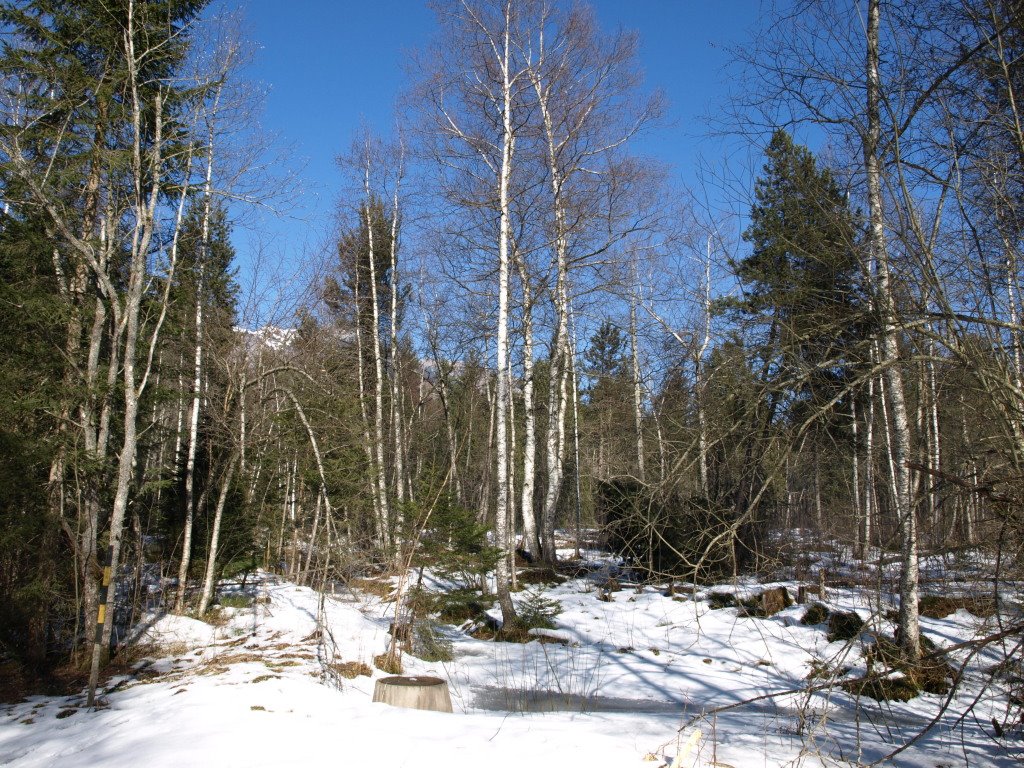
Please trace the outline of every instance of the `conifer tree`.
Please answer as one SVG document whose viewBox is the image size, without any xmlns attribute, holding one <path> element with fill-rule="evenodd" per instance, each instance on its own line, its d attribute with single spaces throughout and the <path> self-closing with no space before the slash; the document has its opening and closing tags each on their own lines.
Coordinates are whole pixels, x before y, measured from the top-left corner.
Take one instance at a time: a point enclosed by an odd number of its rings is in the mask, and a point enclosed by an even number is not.
<svg viewBox="0 0 1024 768">
<path fill-rule="evenodd" d="M 740 314 L 762 326 L 761 351 L 765 373 L 792 393 L 797 402 L 826 403 L 843 384 L 850 355 L 858 334 L 859 292 L 858 279 L 859 266 L 854 219 L 839 185 L 828 168 L 820 168 L 809 149 L 794 142 L 787 132 L 777 130 L 766 150 L 767 161 L 755 186 L 755 200 L 750 213 L 750 225 L 742 236 L 752 247 L 750 255 L 733 265 L 743 287 L 743 297 L 732 305 Z M 806 408 L 795 407 L 793 417 L 806 417 Z M 786 393 L 779 391 L 773 398 L 773 403 Z"/>
</svg>

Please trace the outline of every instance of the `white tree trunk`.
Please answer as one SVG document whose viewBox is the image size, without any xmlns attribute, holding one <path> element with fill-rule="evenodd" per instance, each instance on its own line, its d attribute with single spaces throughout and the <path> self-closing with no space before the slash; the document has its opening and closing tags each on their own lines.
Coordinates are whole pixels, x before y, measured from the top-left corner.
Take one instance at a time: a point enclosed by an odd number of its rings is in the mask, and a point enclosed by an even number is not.
<svg viewBox="0 0 1024 768">
<path fill-rule="evenodd" d="M 209 544 L 202 594 L 198 611 L 199 616 L 203 616 L 206 612 L 212 599 L 214 590 L 214 579 L 222 520 L 227 498 L 238 460 L 237 456 L 233 455 L 229 460 L 227 469 L 217 501 Z"/>
<path fill-rule="evenodd" d="M 645 450 L 643 432 L 643 398 L 641 374 L 639 360 L 638 337 L 636 314 L 636 300 L 634 299 L 630 306 L 630 329 L 631 359 L 633 379 L 633 398 L 636 450 L 637 476 L 641 482 L 646 482 L 646 476 L 644 456 Z"/>
<path fill-rule="evenodd" d="M 203 299 L 205 263 L 201 260 L 196 293 L 195 322 L 194 375 L 192 393 L 192 401 L 189 419 L 188 444 L 185 471 L 185 514 L 178 588 L 175 603 L 175 611 L 181 613 L 184 607 L 192 544 L 192 533 L 195 510 L 194 506 L 195 486 L 195 466 L 198 441 L 198 428 L 201 398 L 203 347 Z M 205 254 L 200 258 L 205 260 Z"/>
<path fill-rule="evenodd" d="M 528 272 L 522 259 L 517 259 L 523 290 L 524 379 L 523 386 L 524 429 L 523 481 L 521 500 L 521 510 L 524 532 L 524 548 L 533 558 L 540 554 L 540 546 L 534 509 L 534 494 L 536 474 L 536 416 L 534 402 L 534 338 L 532 313 L 533 301 Z"/>
<path fill-rule="evenodd" d="M 398 298 L 400 290 L 398 263 L 399 186 L 402 179 L 400 170 L 392 204 L 390 263 L 391 278 L 390 331 L 391 416 L 394 446 L 395 497 L 398 507 L 397 514 L 401 515 L 401 509 L 405 499 L 406 472 L 405 445 L 403 437 L 403 401 L 401 387 L 400 357 L 398 347 L 399 334 L 398 329 L 399 317 Z M 400 157 L 399 165 L 404 161 Z"/>
<path fill-rule="evenodd" d="M 497 496 L 495 518 L 495 541 L 501 552 L 496 569 L 497 592 L 504 622 L 507 626 L 516 620 L 516 614 L 509 590 L 510 574 L 507 543 L 508 539 L 510 505 L 508 482 L 509 469 L 507 435 L 507 425 L 509 390 L 508 369 L 509 265 L 511 225 L 511 211 L 510 186 L 514 147 L 514 138 L 512 125 L 513 87 L 510 75 L 512 0 L 506 0 L 503 39 L 503 51 L 499 62 L 502 70 L 502 115 L 501 160 L 499 179 L 500 230 L 499 234 L 498 315 L 496 362 L 497 376 L 496 403 L 496 448 L 497 470 L 496 476 Z"/>
<path fill-rule="evenodd" d="M 362 445 L 367 461 L 370 496 L 372 500 L 375 535 L 378 544 L 382 547 L 386 547 L 387 526 L 381 501 L 380 490 L 375 474 L 376 460 L 373 447 L 365 381 L 364 351 L 360 305 L 361 291 L 358 265 L 355 270 L 355 294 L 356 320 L 355 324 L 357 367 L 358 397 L 363 437 Z"/>
<path fill-rule="evenodd" d="M 374 239 L 374 223 L 371 217 L 371 201 L 369 177 L 370 171 L 370 154 L 368 146 L 367 151 L 364 181 L 366 220 L 369 253 L 370 295 L 372 310 L 373 327 L 371 347 L 374 361 L 374 408 L 373 429 L 374 471 L 380 510 L 381 522 L 384 528 L 384 541 L 387 547 L 393 546 L 394 531 L 387 488 L 386 469 L 384 452 L 383 373 L 383 358 L 381 350 L 379 300 L 377 286 L 376 255 Z"/>
<path fill-rule="evenodd" d="M 116 594 L 121 545 L 137 447 L 137 427 L 139 399 L 145 386 L 147 370 L 139 378 L 136 368 L 141 319 L 142 298 L 148 281 L 147 259 L 156 224 L 155 214 L 162 178 L 162 99 L 157 95 L 152 106 L 156 117 L 150 157 L 143 159 L 143 137 L 142 110 L 137 73 L 138 60 L 134 47 L 134 1 L 129 0 L 125 39 L 133 133 L 133 150 L 130 165 L 134 188 L 131 204 L 134 223 L 130 248 L 128 287 L 117 323 L 123 330 L 123 436 L 117 466 L 114 496 L 110 521 L 109 542 L 103 592 L 99 602 L 97 626 L 89 683 L 88 706 L 93 706 L 103 649 L 109 647 L 114 616 L 106 617 L 109 597 Z"/>
<path fill-rule="evenodd" d="M 910 427 L 904 394 L 904 388 L 899 358 L 895 310 L 885 235 L 881 172 L 880 144 L 881 128 L 880 110 L 881 88 L 879 44 L 880 0 L 868 0 L 866 45 L 867 126 L 863 147 L 868 196 L 870 245 L 876 268 L 876 292 L 882 324 L 882 362 L 885 367 L 886 387 L 892 414 L 893 444 L 894 504 L 901 534 L 901 558 L 900 601 L 898 623 L 902 651 L 910 659 L 915 660 L 920 656 L 919 636 L 917 523 L 911 496 L 911 478 L 908 463 L 911 457 Z"/>
<path fill-rule="evenodd" d="M 698 455 L 701 491 L 703 496 L 708 497 L 710 493 L 708 463 L 708 432 L 706 410 L 704 357 L 710 344 L 712 311 L 711 290 L 711 269 L 712 239 L 709 234 L 707 242 L 707 251 L 704 266 L 704 279 L 702 295 L 703 332 L 702 341 L 694 356 L 695 384 L 695 392 L 698 426 Z"/>
</svg>

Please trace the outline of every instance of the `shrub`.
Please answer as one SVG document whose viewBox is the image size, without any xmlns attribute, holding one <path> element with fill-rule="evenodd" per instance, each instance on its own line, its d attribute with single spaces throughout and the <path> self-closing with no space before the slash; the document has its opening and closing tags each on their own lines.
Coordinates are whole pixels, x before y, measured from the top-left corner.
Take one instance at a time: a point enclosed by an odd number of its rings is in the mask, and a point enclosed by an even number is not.
<svg viewBox="0 0 1024 768">
<path fill-rule="evenodd" d="M 479 619 L 485 612 L 487 607 L 478 591 L 470 589 L 462 589 L 449 592 L 432 595 L 433 601 L 429 609 L 422 614 L 435 613 L 440 620 L 445 623 L 458 625 L 470 620 Z"/>
<path fill-rule="evenodd" d="M 792 605 L 793 601 L 785 587 L 778 587 L 765 591 L 745 600 L 739 602 L 742 615 L 761 618 L 767 618 Z"/>
<path fill-rule="evenodd" d="M 920 691 L 915 685 L 913 681 L 905 676 L 895 676 L 875 678 L 866 677 L 842 682 L 843 689 L 856 696 L 862 696 L 874 699 L 878 701 L 897 701 L 906 702 L 916 697 Z"/>
<path fill-rule="evenodd" d="M 415 623 L 413 633 L 412 654 L 421 659 L 428 662 L 448 662 L 454 658 L 452 642 L 441 632 L 438 623 L 426 619 Z"/>
<path fill-rule="evenodd" d="M 517 607 L 518 623 L 527 629 L 540 628 L 551 629 L 555 627 L 553 620 L 562 610 L 561 604 L 555 600 L 547 598 L 539 591 L 527 590 L 525 596 Z"/>
<path fill-rule="evenodd" d="M 520 585 L 538 585 L 555 584 L 563 582 L 567 579 L 550 568 L 540 567 L 532 567 L 520 571 L 517 575 L 517 580 Z"/>
<path fill-rule="evenodd" d="M 723 592 L 711 592 L 708 596 L 708 601 L 712 610 L 718 610 L 731 607 L 736 607 L 738 604 L 735 594 Z"/>
<path fill-rule="evenodd" d="M 989 617 L 994 615 L 995 611 L 994 602 L 988 598 L 961 596 L 963 597 L 953 597 L 929 595 L 921 598 L 919 602 L 919 612 L 921 616 L 940 619 L 945 618 L 962 608 L 978 617 Z"/>
<path fill-rule="evenodd" d="M 386 653 L 374 656 L 374 666 L 383 671 L 389 674 L 402 674 L 402 669 L 401 661 L 398 656 Z"/>
<path fill-rule="evenodd" d="M 856 612 L 832 612 L 828 618 L 828 638 L 829 642 L 852 640 L 859 636 L 864 627 L 865 623 Z"/>
<path fill-rule="evenodd" d="M 501 556 L 501 550 L 488 542 L 488 527 L 478 521 L 474 512 L 456 504 L 452 498 L 445 496 L 437 501 L 425 527 L 421 532 L 415 558 L 413 562 L 414 567 L 429 567 L 446 578 L 459 579 L 466 583 L 478 583 L 483 576 L 494 568 Z M 408 509 L 405 517 L 407 524 L 417 526 L 410 534 L 418 530 L 420 516 L 412 509 Z"/>
<path fill-rule="evenodd" d="M 219 605 L 226 608 L 246 608 L 251 606 L 254 601 L 253 597 L 244 593 L 234 593 L 230 594 L 222 595 L 218 598 Z"/>
<path fill-rule="evenodd" d="M 242 557 L 231 560 L 224 565 L 221 571 L 222 578 L 226 579 L 230 579 L 241 576 L 244 584 L 250 574 L 258 568 L 259 564 L 254 556 L 247 555 Z"/>
<path fill-rule="evenodd" d="M 702 497 L 659 493 L 634 480 L 618 479 L 600 483 L 597 490 L 596 513 L 604 525 L 604 534 L 608 547 L 630 560 L 633 566 L 654 573 L 700 580 L 706 580 L 733 574 L 735 570 L 744 567 L 752 558 L 759 529 L 752 523 L 740 523 L 733 510 Z"/>
<path fill-rule="evenodd" d="M 869 672 L 865 677 L 845 682 L 843 688 L 856 695 L 863 695 L 881 701 L 889 700 L 908 701 L 922 692 L 940 695 L 947 693 L 950 687 L 950 680 L 956 678 L 956 672 L 941 655 L 932 655 L 936 646 L 922 636 L 922 651 L 929 655 L 909 664 L 895 640 L 887 636 L 878 635 L 867 649 L 865 655 Z M 883 675 L 872 675 L 871 671 L 876 662 L 882 665 Z M 889 674 L 885 670 L 891 670 L 897 674 Z"/>
<path fill-rule="evenodd" d="M 829 619 L 831 612 L 824 604 L 817 602 L 810 605 L 799 622 L 803 625 L 816 625 L 824 623 Z"/>
</svg>

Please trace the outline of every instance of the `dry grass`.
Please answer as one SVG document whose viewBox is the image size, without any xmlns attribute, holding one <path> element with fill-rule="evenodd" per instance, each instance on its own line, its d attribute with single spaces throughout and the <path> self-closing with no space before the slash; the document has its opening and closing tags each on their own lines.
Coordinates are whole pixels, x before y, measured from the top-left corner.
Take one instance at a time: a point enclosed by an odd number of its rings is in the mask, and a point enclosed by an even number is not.
<svg viewBox="0 0 1024 768">
<path fill-rule="evenodd" d="M 359 676 L 372 676 L 372 670 L 365 662 L 354 661 L 330 664 L 329 666 L 334 672 L 347 679 L 353 679 Z"/>
<path fill-rule="evenodd" d="M 939 619 L 945 618 L 960 609 L 964 609 L 973 615 L 982 618 L 987 618 L 995 615 L 995 603 L 990 597 L 965 597 L 925 596 L 919 600 L 919 611 L 922 616 Z"/>
<path fill-rule="evenodd" d="M 389 581 L 380 579 L 364 578 L 355 578 L 348 581 L 348 586 L 353 589 L 369 594 L 375 595 L 386 602 L 393 601 L 395 588 Z"/>
<path fill-rule="evenodd" d="M 383 671 L 389 674 L 402 674 L 402 667 L 400 659 L 396 656 L 391 656 L 386 653 L 374 657 L 374 666 Z"/>
</svg>

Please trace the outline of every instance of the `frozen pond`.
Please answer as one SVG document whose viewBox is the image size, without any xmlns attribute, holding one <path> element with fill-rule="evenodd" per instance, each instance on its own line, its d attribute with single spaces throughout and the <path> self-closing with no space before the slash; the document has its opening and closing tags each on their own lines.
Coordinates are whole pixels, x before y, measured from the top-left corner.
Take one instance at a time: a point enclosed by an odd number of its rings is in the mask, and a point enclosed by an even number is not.
<svg viewBox="0 0 1024 768">
<path fill-rule="evenodd" d="M 630 713 L 670 715 L 679 715 L 684 711 L 686 704 L 680 702 L 598 696 L 585 696 L 555 691 L 523 690 L 497 687 L 475 688 L 471 708 L 489 711 L 533 712 Z"/>
</svg>

